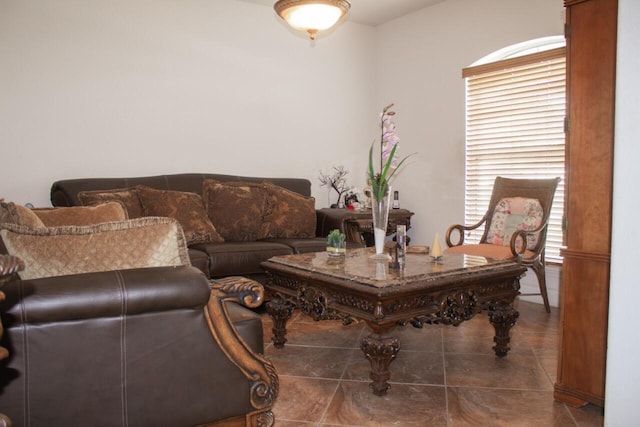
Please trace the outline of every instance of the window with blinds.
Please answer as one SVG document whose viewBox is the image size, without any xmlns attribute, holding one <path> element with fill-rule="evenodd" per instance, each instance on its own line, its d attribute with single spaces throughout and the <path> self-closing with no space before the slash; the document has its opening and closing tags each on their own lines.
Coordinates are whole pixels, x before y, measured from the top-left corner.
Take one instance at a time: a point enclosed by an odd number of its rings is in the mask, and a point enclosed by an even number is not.
<svg viewBox="0 0 640 427">
<path fill-rule="evenodd" d="M 466 166 L 465 189 L 465 224 L 476 224 L 486 212 L 495 176 L 530 179 L 562 177 L 555 194 L 547 238 L 546 261 L 561 262 L 560 249 L 562 242 L 562 221 L 564 198 L 564 153 L 565 138 L 564 129 L 565 107 L 565 47 L 544 51 L 463 69 L 463 76 L 466 81 Z M 464 238 L 471 243 L 479 241 L 483 230 L 479 229 Z"/>
</svg>

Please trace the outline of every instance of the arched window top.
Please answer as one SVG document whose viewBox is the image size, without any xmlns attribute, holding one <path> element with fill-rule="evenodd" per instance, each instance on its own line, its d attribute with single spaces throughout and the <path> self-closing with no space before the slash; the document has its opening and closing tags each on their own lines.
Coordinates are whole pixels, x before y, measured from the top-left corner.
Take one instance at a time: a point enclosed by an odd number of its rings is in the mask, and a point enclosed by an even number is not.
<svg viewBox="0 0 640 427">
<path fill-rule="evenodd" d="M 517 57 L 553 49 L 565 46 L 565 38 L 561 35 L 553 36 L 539 38 L 515 44 L 498 50 L 485 56 L 474 62 L 471 66 L 481 65 L 498 61 Z"/>
</svg>

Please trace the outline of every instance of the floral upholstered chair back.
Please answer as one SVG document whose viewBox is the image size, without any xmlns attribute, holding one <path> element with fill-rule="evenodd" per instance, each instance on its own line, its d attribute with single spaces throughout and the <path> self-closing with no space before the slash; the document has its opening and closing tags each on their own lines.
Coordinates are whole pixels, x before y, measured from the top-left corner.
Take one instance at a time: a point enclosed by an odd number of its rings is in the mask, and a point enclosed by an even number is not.
<svg viewBox="0 0 640 427">
<path fill-rule="evenodd" d="M 512 236 L 516 231 L 521 230 L 530 231 L 538 229 L 542 224 L 544 217 L 544 211 L 539 200 L 530 198 L 520 197 L 508 197 L 500 200 L 495 208 L 486 237 L 486 243 L 507 246 L 509 246 Z M 533 234 L 527 236 L 527 241 L 526 245 L 528 250 L 535 250 L 539 240 L 539 235 Z"/>
<path fill-rule="evenodd" d="M 495 181 L 491 198 L 487 212 L 484 219 L 486 221 L 481 243 L 509 246 L 513 233 L 518 230 L 533 231 L 548 223 L 556 187 L 559 179 L 550 179 L 534 180 L 497 177 Z M 544 247 L 546 239 L 547 229 L 545 226 L 540 233 L 527 235 L 526 249 L 535 252 L 540 252 Z"/>
</svg>

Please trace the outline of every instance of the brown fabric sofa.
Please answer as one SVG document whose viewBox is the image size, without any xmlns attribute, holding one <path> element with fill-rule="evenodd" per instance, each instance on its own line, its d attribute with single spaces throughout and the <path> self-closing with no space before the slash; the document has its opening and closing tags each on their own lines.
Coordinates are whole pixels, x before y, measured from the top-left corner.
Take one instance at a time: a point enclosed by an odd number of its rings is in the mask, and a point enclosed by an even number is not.
<svg viewBox="0 0 640 427">
<path fill-rule="evenodd" d="M 8 358 L 0 362 L 0 408 L 12 421 L 14 426 L 78 426 L 107 427 L 122 426 L 161 427 L 214 425 L 229 426 L 271 426 L 274 422 L 271 407 L 278 393 L 278 379 L 272 364 L 261 356 L 263 349 L 261 320 L 259 316 L 239 303 L 254 307 L 263 301 L 263 288 L 259 283 L 242 278 L 228 278 L 210 283 L 197 268 L 183 265 L 175 267 L 160 267 L 107 271 L 25 280 L 14 277 L 2 287 L 6 297 L 0 304 L 4 331 L 0 345 L 9 350 Z"/>
<path fill-rule="evenodd" d="M 203 189 L 206 180 L 212 180 L 223 183 L 244 183 L 246 187 L 267 185 L 272 199 L 268 212 L 257 213 L 254 217 L 263 215 L 265 220 L 276 211 L 285 216 L 285 221 L 273 220 L 265 233 L 273 235 L 273 228 L 280 228 L 278 236 L 285 234 L 289 223 L 293 221 L 293 229 L 299 216 L 294 209 L 287 211 L 287 206 L 283 199 L 298 196 L 312 204 L 311 193 L 311 184 L 307 179 L 250 177 L 218 174 L 185 173 L 179 174 L 144 177 L 67 179 L 55 182 L 51 188 L 51 201 L 54 206 L 75 206 L 83 204 L 79 196 L 89 192 L 110 191 L 133 188 L 142 186 L 157 190 L 195 194 L 200 196 L 207 205 L 214 205 L 212 201 L 207 202 Z M 269 237 L 259 236 L 255 239 L 215 241 L 202 241 L 189 244 L 189 254 L 192 264 L 204 272 L 210 279 L 229 276 L 245 276 L 263 282 L 264 274 L 259 266 L 261 262 L 277 255 L 322 251 L 326 246 L 326 237 L 329 231 L 324 228 L 325 219 L 312 218 L 313 222 L 311 233 L 303 233 L 304 237 L 293 236 L 279 237 Z M 216 207 L 214 212 L 208 212 L 209 217 L 215 216 L 217 212 L 224 212 L 228 216 L 247 217 L 248 211 L 241 205 L 229 199 L 229 204 Z M 189 227 L 183 223 L 187 236 Z M 132 212 L 130 208 L 128 216 L 133 217 Z M 177 211 L 176 215 L 185 214 Z M 157 210 L 152 214 L 159 215 Z M 233 230 L 225 230 L 227 234 Z"/>
</svg>

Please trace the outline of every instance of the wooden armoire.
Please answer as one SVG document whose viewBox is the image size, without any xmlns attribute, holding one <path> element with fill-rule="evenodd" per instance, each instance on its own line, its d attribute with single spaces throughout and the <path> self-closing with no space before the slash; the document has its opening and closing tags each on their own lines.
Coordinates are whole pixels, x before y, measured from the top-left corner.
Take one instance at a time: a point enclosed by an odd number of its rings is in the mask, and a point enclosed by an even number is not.
<svg viewBox="0 0 640 427">
<path fill-rule="evenodd" d="M 554 398 L 577 407 L 589 403 L 604 407 L 607 340 L 611 238 L 616 46 L 617 18 L 617 0 L 565 0 L 566 14 L 567 72 L 566 175 L 566 184 L 564 231 L 565 246 L 561 286 L 561 331 L 557 378 L 554 390 Z"/>
</svg>

